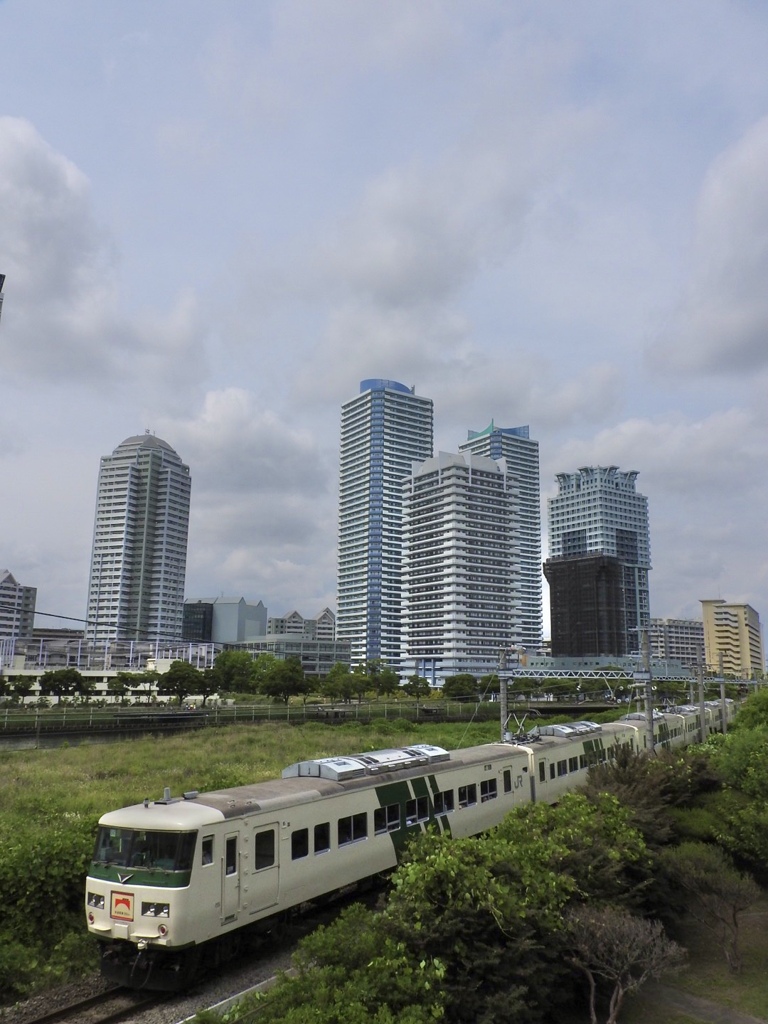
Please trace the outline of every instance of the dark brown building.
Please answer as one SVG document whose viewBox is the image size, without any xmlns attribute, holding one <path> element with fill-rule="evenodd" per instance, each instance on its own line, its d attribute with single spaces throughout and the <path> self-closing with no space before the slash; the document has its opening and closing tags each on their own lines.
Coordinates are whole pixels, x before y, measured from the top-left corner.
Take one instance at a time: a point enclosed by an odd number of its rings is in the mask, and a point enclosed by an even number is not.
<svg viewBox="0 0 768 1024">
<path fill-rule="evenodd" d="M 617 557 L 601 554 L 549 558 L 542 567 L 550 589 L 551 638 L 552 657 L 581 657 L 606 655 L 619 657 L 627 654 L 627 638 L 622 564 Z"/>
</svg>

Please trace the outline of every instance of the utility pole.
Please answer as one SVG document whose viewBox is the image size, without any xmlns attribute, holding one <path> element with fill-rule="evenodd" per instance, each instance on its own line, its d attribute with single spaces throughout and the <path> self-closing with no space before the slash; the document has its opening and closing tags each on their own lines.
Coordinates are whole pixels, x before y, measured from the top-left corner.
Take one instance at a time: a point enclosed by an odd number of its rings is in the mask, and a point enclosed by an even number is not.
<svg viewBox="0 0 768 1024">
<path fill-rule="evenodd" d="M 706 720 L 704 700 L 704 668 L 703 663 L 699 660 L 698 667 L 698 682 L 699 704 L 700 730 L 700 742 L 705 742 L 707 735 Z"/>
<path fill-rule="evenodd" d="M 508 714 L 507 671 L 507 653 L 505 647 L 499 648 L 499 666 L 500 702 L 500 721 L 501 743 L 507 742 L 508 738 L 507 728 Z"/>
<path fill-rule="evenodd" d="M 722 730 L 724 736 L 727 732 L 727 711 L 725 691 L 725 683 L 723 671 L 723 651 L 718 653 L 718 669 L 720 688 L 721 712 Z"/>
<path fill-rule="evenodd" d="M 650 655 L 650 642 L 648 630 L 640 630 L 639 634 L 641 644 L 642 670 L 634 672 L 634 680 L 637 691 L 644 688 L 645 701 L 646 749 L 650 752 L 654 752 L 653 713 L 653 698 L 651 678 Z"/>
</svg>

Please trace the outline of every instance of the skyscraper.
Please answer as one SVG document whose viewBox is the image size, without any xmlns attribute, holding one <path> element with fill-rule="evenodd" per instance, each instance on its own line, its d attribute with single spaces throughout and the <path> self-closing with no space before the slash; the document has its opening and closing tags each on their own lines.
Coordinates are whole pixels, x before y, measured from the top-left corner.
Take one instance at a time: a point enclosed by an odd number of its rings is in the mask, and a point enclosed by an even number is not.
<svg viewBox="0 0 768 1024">
<path fill-rule="evenodd" d="M 468 431 L 468 440 L 459 446 L 459 452 L 470 452 L 497 460 L 504 458 L 516 490 L 515 515 L 512 525 L 517 583 L 518 626 L 513 642 L 533 652 L 540 650 L 543 637 L 540 483 L 538 442 L 530 438 L 528 426 L 498 428 L 492 421 L 486 429 L 478 432 Z"/>
<path fill-rule="evenodd" d="M 191 481 L 188 468 L 166 442 L 147 432 L 143 435 L 128 437 L 108 456 L 102 457 L 98 480 L 94 531 L 89 584 L 86 637 L 96 642 L 118 639 L 152 640 L 182 638 L 182 629 Z"/>
<path fill-rule="evenodd" d="M 391 380 L 363 379 L 358 396 L 342 405 L 340 453 L 337 640 L 350 642 L 352 664 L 380 657 L 394 668 L 400 664 L 401 633 L 402 480 L 410 473 L 412 462 L 431 458 L 433 446 L 433 401 L 415 394 L 415 389 Z"/>
<path fill-rule="evenodd" d="M 621 574 L 621 596 L 623 623 L 616 650 L 582 651 L 597 654 L 619 654 L 636 652 L 641 649 L 641 632 L 650 626 L 649 594 L 650 546 L 647 497 L 636 492 L 637 471 L 622 472 L 616 466 L 604 467 L 582 467 L 574 473 L 557 474 L 559 493 L 548 501 L 550 558 L 544 566 L 547 577 L 554 573 L 560 576 L 566 571 L 583 573 L 578 567 L 577 560 L 599 554 L 617 560 Z M 566 648 L 583 647 L 572 632 L 579 627 L 579 616 L 573 611 L 565 618 L 555 603 L 559 594 L 566 595 L 568 587 L 550 589 L 553 628 L 552 655 L 570 653 Z M 556 621 L 569 621 L 571 636 L 555 636 Z M 616 593 L 612 583 L 602 594 Z M 602 636 L 616 636 L 615 630 L 610 630 Z M 609 610 L 603 606 L 601 615 Z"/>
<path fill-rule="evenodd" d="M 494 460 L 468 452 L 457 454 L 442 453 L 415 466 L 403 485 L 403 672 L 424 676 L 433 684 L 442 685 L 447 677 L 465 672 L 479 677 L 498 670 L 500 651 L 509 647 L 517 634 L 514 533 L 512 526 L 517 505 L 505 459 Z"/>
</svg>

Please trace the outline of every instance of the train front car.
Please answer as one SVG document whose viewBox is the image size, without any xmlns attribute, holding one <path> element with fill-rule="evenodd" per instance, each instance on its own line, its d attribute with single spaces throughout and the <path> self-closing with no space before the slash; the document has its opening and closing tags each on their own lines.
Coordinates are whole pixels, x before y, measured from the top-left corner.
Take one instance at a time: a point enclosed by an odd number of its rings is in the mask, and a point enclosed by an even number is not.
<svg viewBox="0 0 768 1024">
<path fill-rule="evenodd" d="M 96 843 L 86 885 L 86 914 L 88 931 L 100 941 L 102 976 L 115 983 L 135 988 L 148 986 L 154 989 L 178 990 L 188 984 L 195 970 L 200 931 L 201 904 L 208 902 L 212 909 L 221 897 L 208 837 L 223 819 L 222 813 L 189 799 L 166 796 L 163 800 L 131 806 L 104 815 L 100 820 Z"/>
</svg>

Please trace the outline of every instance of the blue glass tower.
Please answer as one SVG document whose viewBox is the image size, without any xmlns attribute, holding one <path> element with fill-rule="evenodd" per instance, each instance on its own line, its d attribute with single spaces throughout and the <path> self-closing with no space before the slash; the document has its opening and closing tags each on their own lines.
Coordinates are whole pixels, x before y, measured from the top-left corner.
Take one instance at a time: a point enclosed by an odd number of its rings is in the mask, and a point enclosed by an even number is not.
<svg viewBox="0 0 768 1024">
<path fill-rule="evenodd" d="M 403 479 L 410 474 L 412 463 L 433 456 L 433 402 L 415 394 L 415 390 L 393 380 L 363 379 L 358 396 L 342 405 L 340 456 L 337 639 L 350 641 L 352 664 L 380 658 L 394 668 L 399 667 L 401 630 L 402 484 Z"/>
</svg>

